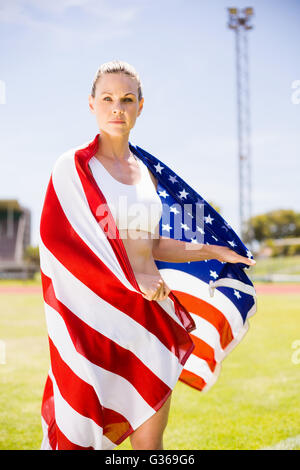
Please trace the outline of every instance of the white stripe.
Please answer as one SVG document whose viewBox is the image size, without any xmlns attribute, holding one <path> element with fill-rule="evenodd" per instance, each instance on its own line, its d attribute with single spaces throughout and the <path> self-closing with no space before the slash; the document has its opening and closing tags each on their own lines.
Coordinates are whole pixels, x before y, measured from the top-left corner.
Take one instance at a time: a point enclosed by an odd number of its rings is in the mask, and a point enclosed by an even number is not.
<svg viewBox="0 0 300 470">
<path fill-rule="evenodd" d="M 287 438 L 287 439 L 280 441 L 272 446 L 264 448 L 258 449 L 261 450 L 294 450 L 300 447 L 300 434 L 295 436 Z"/>
<path fill-rule="evenodd" d="M 58 350 L 62 359 L 72 370 L 78 377 L 91 385 L 94 389 L 98 397 L 100 402 L 105 408 L 109 408 L 123 415 L 129 422 L 134 429 L 139 425 L 140 421 L 147 419 L 154 413 L 154 409 L 147 403 L 130 382 L 121 376 L 102 368 L 91 362 L 82 355 L 77 352 L 70 338 L 65 323 L 59 314 L 49 306 L 45 304 L 46 317 L 49 336 Z"/>
<path fill-rule="evenodd" d="M 234 337 L 238 335 L 240 330 L 243 326 L 243 320 L 238 309 L 230 299 L 220 291 L 216 291 L 214 297 L 210 297 L 208 284 L 189 274 L 178 270 L 168 269 L 160 269 L 161 276 L 166 280 L 166 282 L 171 289 L 181 291 L 199 298 L 218 309 L 225 317 L 230 325 Z"/>
<path fill-rule="evenodd" d="M 204 379 L 206 383 L 210 382 L 212 380 L 213 374 L 206 361 L 200 358 L 193 354 L 191 354 L 188 359 L 183 368 L 199 376 Z"/>
<path fill-rule="evenodd" d="M 48 425 L 44 419 L 42 415 L 41 418 L 43 434 L 43 439 L 41 445 L 40 450 L 53 450 L 51 446 L 50 445 L 48 437 Z"/>
<path fill-rule="evenodd" d="M 224 352 L 221 347 L 220 340 L 220 335 L 218 331 L 211 323 L 204 319 L 193 313 L 190 313 L 196 324 L 196 329 L 191 333 L 206 343 L 212 348 L 214 349 L 215 359 L 216 361 L 220 362 L 224 356 Z"/>
<path fill-rule="evenodd" d="M 110 449 L 114 448 L 115 444 L 103 436 L 103 431 L 102 427 L 98 426 L 93 420 L 82 415 L 72 408 L 62 396 L 57 385 L 52 371 L 50 371 L 49 375 L 53 383 L 53 387 L 56 424 L 63 434 L 73 443 L 80 446 L 87 447 L 92 446 L 95 450 Z"/>
<path fill-rule="evenodd" d="M 220 278 L 216 281 L 210 280 L 209 284 L 210 288 L 210 293 L 213 297 L 216 286 L 217 287 L 225 287 L 234 288 L 238 290 L 254 297 L 256 297 L 256 292 L 253 286 L 244 283 L 236 279 L 226 278 Z"/>
<path fill-rule="evenodd" d="M 152 333 L 139 323 L 101 298 L 68 271 L 49 251 L 41 242 L 40 248 L 41 268 L 43 273 L 52 279 L 54 289 L 56 297 L 60 301 L 79 318 L 97 331 L 104 335 L 124 348 L 131 351 L 138 358 L 158 377 L 172 389 L 175 385 L 182 368 L 176 355 L 171 351 Z M 168 299 L 159 303 L 165 305 L 165 309 L 169 309 L 169 313 L 175 320 L 179 322 L 175 313 L 171 308 L 172 300 Z"/>
<path fill-rule="evenodd" d="M 53 185 L 61 206 L 69 222 L 77 234 L 86 244 L 104 263 L 123 284 L 129 289 L 137 292 L 127 280 L 113 250 L 107 237 L 94 217 L 91 211 L 78 174 L 75 164 L 75 157 L 73 152 L 69 151 L 60 156 L 56 162 L 53 169 L 52 174 Z M 80 210 L 74 210 L 74 206 L 80 208 Z"/>
</svg>

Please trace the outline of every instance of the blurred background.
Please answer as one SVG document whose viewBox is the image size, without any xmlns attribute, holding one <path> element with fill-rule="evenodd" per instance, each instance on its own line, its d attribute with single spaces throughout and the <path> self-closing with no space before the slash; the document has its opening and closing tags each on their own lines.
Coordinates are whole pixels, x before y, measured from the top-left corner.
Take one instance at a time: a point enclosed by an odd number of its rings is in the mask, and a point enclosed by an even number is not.
<svg viewBox="0 0 300 470">
<path fill-rule="evenodd" d="M 143 111 L 131 133 L 130 142 L 143 148 L 163 161 L 185 179 L 206 200 L 216 208 L 252 251 L 258 264 L 246 272 L 255 284 L 260 300 L 258 315 L 252 319 L 254 326 L 239 349 L 238 356 L 233 352 L 215 389 L 199 404 L 199 396 L 179 383 L 167 438 L 167 448 L 260 448 L 271 445 L 286 445 L 290 448 L 300 448 L 299 411 L 299 391 L 300 333 L 299 329 L 300 271 L 300 79 L 299 42 L 300 1 L 296 0 L 254 0 L 249 4 L 239 0 L 232 3 L 222 0 L 58 0 L 0 0 L 0 355 L 0 376 L 5 386 L 0 397 L 0 419 L 6 424 L 0 431 L 0 448 L 38 448 L 41 436 L 39 411 L 43 382 L 47 372 L 48 356 L 40 285 L 38 244 L 40 216 L 46 189 L 54 163 L 63 152 L 93 139 L 98 132 L 95 116 L 88 109 L 88 98 L 95 73 L 102 63 L 116 59 L 131 63 L 140 75 L 145 102 Z M 243 387 L 250 395 L 247 409 L 237 396 L 234 406 L 232 384 L 242 376 L 248 357 L 252 357 L 253 382 L 245 378 Z M 183 395 L 191 407 L 188 416 L 181 417 L 195 423 L 195 437 L 184 443 L 177 429 Z M 242 430 L 236 427 L 231 408 L 236 406 L 248 425 Z M 220 400 L 220 392 L 228 405 L 221 433 L 217 407 L 224 407 Z M 207 414 L 212 424 L 211 434 L 201 432 L 203 412 Z M 253 417 L 259 408 L 260 426 Z M 8 393 L 10 397 L 10 411 L 6 405 Z"/>
</svg>

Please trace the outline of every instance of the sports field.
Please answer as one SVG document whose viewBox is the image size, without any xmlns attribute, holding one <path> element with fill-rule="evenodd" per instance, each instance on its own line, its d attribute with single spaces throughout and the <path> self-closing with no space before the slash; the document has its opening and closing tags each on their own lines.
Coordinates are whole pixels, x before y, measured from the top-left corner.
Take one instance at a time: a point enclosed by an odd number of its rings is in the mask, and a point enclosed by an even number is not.
<svg viewBox="0 0 300 470">
<path fill-rule="evenodd" d="M 276 446 L 291 449 L 300 449 L 300 396 L 299 392 L 300 378 L 300 285 L 285 290 L 257 286 L 258 300 L 258 312 L 249 320 L 250 328 L 243 341 L 224 361 L 220 377 L 211 390 L 204 394 L 178 382 L 173 392 L 169 421 L 164 437 L 164 449 L 258 449 Z M 49 364 L 48 346 L 41 292 L 39 284 L 16 284 L 9 282 L 0 284 L 0 337 L 2 348 L 0 359 L 0 449 L 39 449 L 42 438 L 40 416 L 41 398 Z M 132 449 L 127 438 L 117 449 Z"/>
</svg>

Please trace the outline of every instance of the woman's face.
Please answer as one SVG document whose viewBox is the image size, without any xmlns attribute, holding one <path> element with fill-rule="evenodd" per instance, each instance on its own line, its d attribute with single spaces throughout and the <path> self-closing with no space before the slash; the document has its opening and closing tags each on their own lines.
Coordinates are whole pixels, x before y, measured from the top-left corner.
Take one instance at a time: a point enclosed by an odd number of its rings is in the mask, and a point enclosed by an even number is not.
<svg viewBox="0 0 300 470">
<path fill-rule="evenodd" d="M 144 98 L 138 102 L 138 85 L 136 80 L 123 73 L 108 73 L 101 76 L 96 85 L 95 97 L 89 96 L 89 106 L 92 113 L 96 115 L 99 130 L 115 136 L 125 135 L 129 135 L 130 130 L 134 127 L 137 118 L 140 114 L 143 107 Z M 113 123 L 112 120 L 120 120 L 124 123 Z"/>
</svg>

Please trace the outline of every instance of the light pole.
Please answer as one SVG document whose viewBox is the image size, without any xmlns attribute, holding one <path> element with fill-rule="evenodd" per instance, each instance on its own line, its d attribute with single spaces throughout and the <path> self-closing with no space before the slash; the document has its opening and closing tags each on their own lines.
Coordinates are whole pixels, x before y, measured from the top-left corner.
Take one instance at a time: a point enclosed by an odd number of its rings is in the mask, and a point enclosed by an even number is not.
<svg viewBox="0 0 300 470">
<path fill-rule="evenodd" d="M 253 8 L 248 7 L 243 9 L 233 8 L 228 8 L 229 18 L 228 27 L 235 31 L 236 61 L 237 92 L 238 128 L 238 151 L 239 173 L 239 201 L 240 225 L 241 239 L 249 244 L 251 249 L 254 238 L 254 232 L 250 221 L 252 214 L 252 190 L 251 167 L 250 125 L 249 86 L 248 42 L 247 34 L 253 27 L 250 23 L 252 17 L 254 13 Z"/>
</svg>

